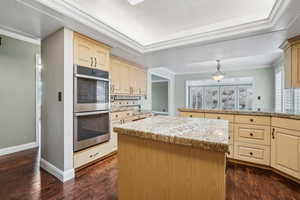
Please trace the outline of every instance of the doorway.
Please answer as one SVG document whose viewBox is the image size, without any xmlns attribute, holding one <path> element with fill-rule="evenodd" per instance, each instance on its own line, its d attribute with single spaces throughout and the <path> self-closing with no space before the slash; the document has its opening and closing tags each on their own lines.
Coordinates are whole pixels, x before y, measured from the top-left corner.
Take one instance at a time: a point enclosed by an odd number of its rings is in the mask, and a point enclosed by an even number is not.
<svg viewBox="0 0 300 200">
<path fill-rule="evenodd" d="M 157 115 L 169 115 L 169 80 L 163 77 L 161 77 L 157 75 L 151 75 L 152 93 L 152 112 L 153 112 Z"/>
</svg>

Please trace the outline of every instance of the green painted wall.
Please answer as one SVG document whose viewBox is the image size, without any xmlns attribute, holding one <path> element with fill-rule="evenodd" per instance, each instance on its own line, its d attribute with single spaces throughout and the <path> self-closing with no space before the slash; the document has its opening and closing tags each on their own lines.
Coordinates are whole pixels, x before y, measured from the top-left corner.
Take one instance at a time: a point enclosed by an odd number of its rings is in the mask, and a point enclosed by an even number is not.
<svg viewBox="0 0 300 200">
<path fill-rule="evenodd" d="M 265 109 L 273 109 L 275 104 L 275 99 L 274 76 L 274 68 L 265 68 L 261 69 L 247 70 L 240 71 L 236 71 L 226 72 L 226 78 L 239 77 L 254 77 L 254 90 L 256 97 L 254 101 L 254 105 L 258 108 Z M 175 109 L 178 115 L 177 109 L 185 106 L 185 80 L 194 80 L 211 79 L 211 73 L 205 73 L 203 74 L 191 74 L 175 75 Z M 261 100 L 257 100 L 257 96 L 261 96 Z"/>
<path fill-rule="evenodd" d="M 153 111 L 162 112 L 168 112 L 168 82 L 152 82 L 152 109 Z"/>
<path fill-rule="evenodd" d="M 0 149 L 2 148 L 34 142 L 35 140 L 35 55 L 40 52 L 40 46 L 18 40 L 3 36 L 2 36 L 2 44 L 0 47 L 0 105 L 1 109 L 0 114 Z"/>
</svg>

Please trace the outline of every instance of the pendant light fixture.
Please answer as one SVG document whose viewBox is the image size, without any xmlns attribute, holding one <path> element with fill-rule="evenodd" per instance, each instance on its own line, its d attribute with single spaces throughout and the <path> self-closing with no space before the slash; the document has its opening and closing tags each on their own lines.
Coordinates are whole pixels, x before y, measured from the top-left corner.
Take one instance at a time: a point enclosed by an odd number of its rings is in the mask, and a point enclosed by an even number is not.
<svg viewBox="0 0 300 200">
<path fill-rule="evenodd" d="M 220 64 L 220 60 L 216 60 L 217 64 L 217 71 L 212 75 L 212 79 L 218 81 L 222 80 L 224 77 L 225 75 L 226 74 L 220 71 L 221 65 Z"/>
</svg>

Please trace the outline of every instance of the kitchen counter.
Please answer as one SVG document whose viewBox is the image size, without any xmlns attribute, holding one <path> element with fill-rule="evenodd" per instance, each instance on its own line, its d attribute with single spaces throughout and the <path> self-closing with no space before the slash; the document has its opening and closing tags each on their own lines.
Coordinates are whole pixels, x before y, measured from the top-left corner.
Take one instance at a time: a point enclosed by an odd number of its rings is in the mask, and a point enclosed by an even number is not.
<svg viewBox="0 0 300 200">
<path fill-rule="evenodd" d="M 228 114 L 244 115 L 263 116 L 275 117 L 293 119 L 300 120 L 300 113 L 294 113 L 280 112 L 263 110 L 259 111 L 253 110 L 211 110 L 203 109 L 185 108 L 179 108 L 181 109 L 177 109 L 181 112 L 190 112 L 209 113 Z"/>
<path fill-rule="evenodd" d="M 120 134 L 124 134 L 138 137 L 146 139 L 164 142 L 166 143 L 182 145 L 195 147 L 210 151 L 227 152 L 228 150 L 228 122 L 223 120 L 203 119 L 174 117 L 164 116 L 157 116 L 135 122 L 126 124 L 119 126 L 114 127 L 114 131 Z"/>
<path fill-rule="evenodd" d="M 128 123 L 114 127 L 114 132 L 118 132 L 118 160 L 119 164 L 118 185 L 118 195 L 120 200 L 162 199 L 167 200 L 180 200 L 184 199 L 197 200 L 201 199 L 220 200 L 225 200 L 225 184 L 226 154 L 228 151 L 228 121 L 208 119 L 175 117 L 165 116 L 157 116 L 134 122 Z"/>
</svg>

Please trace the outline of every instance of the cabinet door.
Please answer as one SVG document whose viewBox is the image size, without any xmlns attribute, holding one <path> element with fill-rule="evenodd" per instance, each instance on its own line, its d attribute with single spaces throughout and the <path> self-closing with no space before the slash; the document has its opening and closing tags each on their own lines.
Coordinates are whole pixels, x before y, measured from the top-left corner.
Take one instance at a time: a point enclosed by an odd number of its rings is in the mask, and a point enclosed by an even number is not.
<svg viewBox="0 0 300 200">
<path fill-rule="evenodd" d="M 94 47 L 94 66 L 99 69 L 105 71 L 109 71 L 109 60 L 110 62 L 109 55 L 109 51 L 108 49 L 101 46 L 102 45 L 95 44 Z"/>
<path fill-rule="evenodd" d="M 75 36 L 74 39 L 74 63 L 81 66 L 90 67 L 94 67 L 93 50 L 93 43 L 92 43 L 88 40 L 85 39 L 77 36 Z"/>
<path fill-rule="evenodd" d="M 272 136 L 271 146 L 272 150 L 270 151 L 272 152 L 271 157 L 271 166 L 287 174 L 297 178 L 300 178 L 300 134 L 298 131 L 294 131 L 285 129 L 276 128 L 272 128 L 272 133 L 271 138 Z"/>
<path fill-rule="evenodd" d="M 137 87 L 138 83 L 137 85 L 137 76 L 138 78 L 137 72 L 137 68 L 133 66 L 129 65 L 128 64 L 129 74 L 129 85 L 131 89 L 131 93 L 134 95 L 138 95 L 139 93 L 139 89 Z"/>
<path fill-rule="evenodd" d="M 120 73 L 121 71 L 122 63 L 116 59 L 113 59 L 112 57 L 111 62 L 111 68 L 110 72 L 111 78 L 112 92 L 113 94 L 117 94 L 121 92 L 120 90 L 121 80 L 121 73 Z"/>
<path fill-rule="evenodd" d="M 122 62 L 120 66 L 120 93 L 123 94 L 129 95 L 130 93 L 130 87 L 129 83 L 130 85 L 129 78 L 130 80 L 129 75 L 129 66 L 125 63 Z"/>
<path fill-rule="evenodd" d="M 299 44 L 292 46 L 292 87 L 295 88 L 300 88 L 300 44 Z"/>
<path fill-rule="evenodd" d="M 143 69 L 140 69 L 139 72 L 138 81 L 139 79 L 140 94 L 143 95 L 147 95 L 147 71 Z"/>
</svg>

